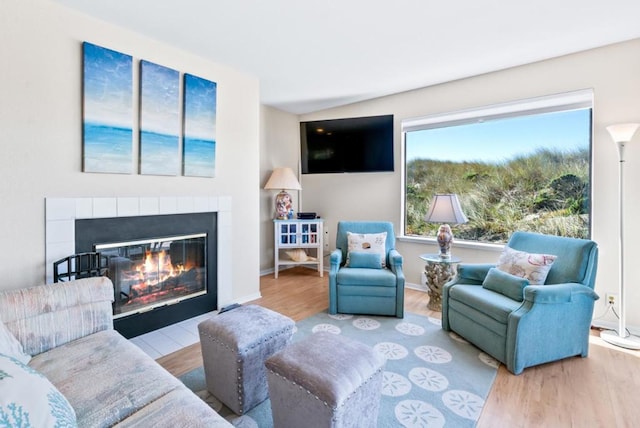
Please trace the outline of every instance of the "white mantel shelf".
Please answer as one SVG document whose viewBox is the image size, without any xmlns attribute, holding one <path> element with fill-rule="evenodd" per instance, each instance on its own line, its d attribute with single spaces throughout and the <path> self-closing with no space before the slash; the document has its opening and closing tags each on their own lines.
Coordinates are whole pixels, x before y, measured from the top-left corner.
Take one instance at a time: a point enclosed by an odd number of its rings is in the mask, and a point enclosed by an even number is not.
<svg viewBox="0 0 640 428">
<path fill-rule="evenodd" d="M 232 201 L 230 196 L 217 196 L 187 197 L 115 197 L 45 198 L 45 249 L 46 283 L 53 283 L 53 262 L 75 253 L 75 219 L 86 219 L 181 214 L 217 212 L 217 230 L 218 248 L 225 251 L 217 251 L 217 280 L 218 288 L 217 292 L 218 308 L 232 302 L 232 235 Z"/>
</svg>

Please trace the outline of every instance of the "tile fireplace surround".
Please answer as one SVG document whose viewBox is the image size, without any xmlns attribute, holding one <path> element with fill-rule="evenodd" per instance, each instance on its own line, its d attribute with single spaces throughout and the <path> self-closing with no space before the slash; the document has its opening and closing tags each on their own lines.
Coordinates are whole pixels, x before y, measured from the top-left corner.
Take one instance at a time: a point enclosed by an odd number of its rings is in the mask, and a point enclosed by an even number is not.
<svg viewBox="0 0 640 428">
<path fill-rule="evenodd" d="M 216 197 L 122 197 L 100 198 L 45 198 L 45 249 L 46 283 L 53 283 L 53 262 L 75 253 L 75 219 L 86 219 L 181 214 L 217 212 L 217 234 L 218 248 L 232 248 L 232 211 L 231 196 L 218 196 Z M 217 251 L 217 289 L 218 308 L 232 302 L 232 251 Z"/>
</svg>

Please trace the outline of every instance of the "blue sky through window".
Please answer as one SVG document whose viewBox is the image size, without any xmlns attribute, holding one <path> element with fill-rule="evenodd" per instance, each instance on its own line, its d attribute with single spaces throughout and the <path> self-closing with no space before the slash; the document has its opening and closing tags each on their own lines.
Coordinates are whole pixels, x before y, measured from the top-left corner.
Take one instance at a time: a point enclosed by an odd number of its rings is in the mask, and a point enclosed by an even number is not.
<svg viewBox="0 0 640 428">
<path fill-rule="evenodd" d="M 540 149 L 547 149 L 563 152 L 574 152 L 580 149 L 589 149 L 590 139 L 590 109 L 574 110 L 515 117 L 462 125 L 407 132 L 406 137 L 406 163 L 416 159 L 426 159 L 457 162 L 470 161 L 477 161 L 489 163 L 499 163 L 513 159 L 514 157 L 531 154 Z"/>
</svg>

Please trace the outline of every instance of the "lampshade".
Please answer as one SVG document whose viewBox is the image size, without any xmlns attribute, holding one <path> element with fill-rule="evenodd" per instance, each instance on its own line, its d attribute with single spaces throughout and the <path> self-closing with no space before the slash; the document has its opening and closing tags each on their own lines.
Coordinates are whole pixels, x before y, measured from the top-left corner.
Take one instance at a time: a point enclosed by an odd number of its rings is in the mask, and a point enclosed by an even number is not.
<svg viewBox="0 0 640 428">
<path fill-rule="evenodd" d="M 429 210 L 425 217 L 425 221 L 432 223 L 463 224 L 469 221 L 462 211 L 458 198 L 456 194 L 436 194 L 432 200 Z"/>
<path fill-rule="evenodd" d="M 632 138 L 638 128 L 640 124 L 634 123 L 627 123 L 623 124 L 618 124 L 607 126 L 606 128 L 612 138 L 616 143 L 623 142 L 629 142 Z"/>
<path fill-rule="evenodd" d="M 301 186 L 291 168 L 285 167 L 280 167 L 274 169 L 264 188 L 265 189 L 269 189 L 282 190 L 286 189 L 295 190 L 301 190 Z"/>
</svg>

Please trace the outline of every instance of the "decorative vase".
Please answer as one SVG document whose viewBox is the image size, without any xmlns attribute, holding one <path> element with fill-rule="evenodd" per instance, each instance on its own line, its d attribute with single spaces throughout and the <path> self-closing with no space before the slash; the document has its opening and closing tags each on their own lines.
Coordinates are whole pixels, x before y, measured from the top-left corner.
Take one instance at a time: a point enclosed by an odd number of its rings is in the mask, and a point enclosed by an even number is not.
<svg viewBox="0 0 640 428">
<path fill-rule="evenodd" d="M 453 235 L 450 227 L 448 224 L 444 224 L 439 227 L 437 237 L 437 241 L 440 247 L 440 258 L 451 258 L 450 251 L 451 244 L 453 241 Z"/>
<path fill-rule="evenodd" d="M 276 195 L 275 204 L 275 213 L 277 219 L 287 219 L 289 213 L 292 209 L 292 199 L 290 194 L 283 190 Z"/>
</svg>

